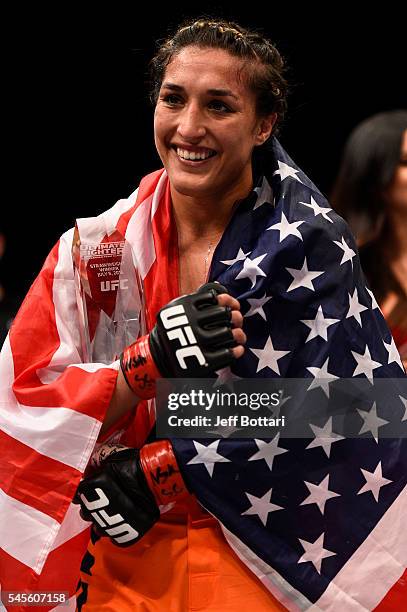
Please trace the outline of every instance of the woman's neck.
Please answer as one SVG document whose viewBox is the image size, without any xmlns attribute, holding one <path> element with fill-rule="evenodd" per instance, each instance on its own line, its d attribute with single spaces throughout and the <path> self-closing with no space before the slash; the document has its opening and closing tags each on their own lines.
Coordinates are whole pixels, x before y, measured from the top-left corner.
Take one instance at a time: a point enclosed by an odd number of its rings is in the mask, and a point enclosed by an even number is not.
<svg viewBox="0 0 407 612">
<path fill-rule="evenodd" d="M 206 196 L 200 197 L 194 197 L 181 194 L 171 187 L 171 193 L 174 215 L 178 231 L 184 236 L 188 236 L 192 240 L 196 239 L 209 238 L 223 232 L 227 225 L 232 215 L 237 203 L 248 196 L 252 189 L 252 180 L 245 185 L 241 185 L 236 189 L 232 190 L 227 194 L 221 200 L 217 197 Z"/>
</svg>

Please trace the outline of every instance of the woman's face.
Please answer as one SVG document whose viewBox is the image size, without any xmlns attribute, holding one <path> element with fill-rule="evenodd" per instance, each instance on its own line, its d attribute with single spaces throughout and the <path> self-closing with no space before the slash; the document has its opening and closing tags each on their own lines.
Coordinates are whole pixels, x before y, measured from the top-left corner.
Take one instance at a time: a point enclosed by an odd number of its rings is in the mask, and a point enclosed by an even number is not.
<svg viewBox="0 0 407 612">
<path fill-rule="evenodd" d="M 391 210 L 399 210 L 405 213 L 407 212 L 407 129 L 403 135 L 399 163 L 396 168 L 394 176 L 390 184 L 385 191 L 385 198 Z"/>
<path fill-rule="evenodd" d="M 267 119 L 260 119 L 256 116 L 254 95 L 246 84 L 244 76 L 238 76 L 244 65 L 241 60 L 220 49 L 203 49 L 191 46 L 183 49 L 167 66 L 155 111 L 154 129 L 156 147 L 168 175 L 172 188 L 184 195 L 195 197 L 223 197 L 228 193 L 239 191 L 240 186 L 251 185 L 251 157 L 254 146 L 262 144 L 270 134 L 275 118 L 274 114 Z"/>
</svg>

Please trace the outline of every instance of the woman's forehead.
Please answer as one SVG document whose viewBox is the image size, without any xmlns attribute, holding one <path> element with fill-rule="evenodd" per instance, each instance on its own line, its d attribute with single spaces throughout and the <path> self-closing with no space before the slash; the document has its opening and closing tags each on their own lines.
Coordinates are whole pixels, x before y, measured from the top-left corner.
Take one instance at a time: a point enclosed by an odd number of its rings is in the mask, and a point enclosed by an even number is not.
<svg viewBox="0 0 407 612">
<path fill-rule="evenodd" d="M 163 85 L 170 83 L 184 87 L 191 86 L 197 87 L 201 86 L 209 89 L 224 88 L 232 89 L 235 93 L 240 94 L 247 89 L 245 81 L 242 77 L 246 62 L 222 49 L 202 48 L 191 46 L 183 49 L 171 60 L 166 69 L 163 80 Z"/>
</svg>

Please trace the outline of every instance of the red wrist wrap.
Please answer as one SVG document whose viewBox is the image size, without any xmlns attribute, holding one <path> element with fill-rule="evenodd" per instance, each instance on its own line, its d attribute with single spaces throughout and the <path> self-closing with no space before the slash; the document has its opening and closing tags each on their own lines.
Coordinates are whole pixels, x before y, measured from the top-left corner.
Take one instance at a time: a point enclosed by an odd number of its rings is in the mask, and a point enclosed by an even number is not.
<svg viewBox="0 0 407 612">
<path fill-rule="evenodd" d="M 155 397 L 156 393 L 156 387 L 155 382 L 161 375 L 151 355 L 149 344 L 149 335 L 145 335 L 129 346 L 123 352 L 120 359 L 120 363 L 123 374 L 126 381 L 131 390 L 139 397 L 143 399 L 149 399 Z"/>
<path fill-rule="evenodd" d="M 179 501 L 190 495 L 189 494 L 179 469 L 171 443 L 167 440 L 160 440 L 143 446 L 140 450 L 140 463 L 147 481 L 148 485 L 156 500 L 158 505 L 164 505 L 174 501 Z"/>
</svg>

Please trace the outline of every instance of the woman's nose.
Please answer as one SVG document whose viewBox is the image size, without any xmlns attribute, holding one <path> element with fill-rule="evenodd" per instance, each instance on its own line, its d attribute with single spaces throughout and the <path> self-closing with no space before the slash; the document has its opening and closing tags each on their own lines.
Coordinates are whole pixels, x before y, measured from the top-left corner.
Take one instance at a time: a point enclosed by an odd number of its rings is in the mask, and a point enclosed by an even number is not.
<svg viewBox="0 0 407 612">
<path fill-rule="evenodd" d="M 200 110 L 194 105 L 186 105 L 179 116 L 179 121 L 177 131 L 182 139 L 190 141 L 200 140 L 206 133 L 206 129 L 203 116 Z"/>
</svg>

